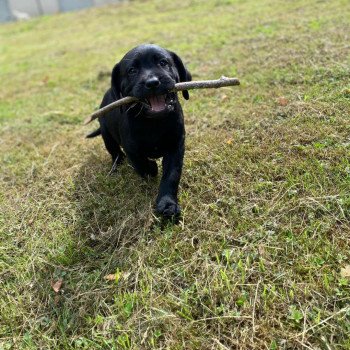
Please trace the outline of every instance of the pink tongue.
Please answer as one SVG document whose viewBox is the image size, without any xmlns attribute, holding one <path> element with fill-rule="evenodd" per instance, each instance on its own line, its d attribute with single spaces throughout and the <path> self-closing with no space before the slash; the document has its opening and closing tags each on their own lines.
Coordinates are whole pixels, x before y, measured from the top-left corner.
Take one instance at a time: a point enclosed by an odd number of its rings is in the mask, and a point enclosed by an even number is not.
<svg viewBox="0 0 350 350">
<path fill-rule="evenodd" d="M 149 101 L 151 105 L 152 109 L 152 110 L 157 112 L 165 109 L 166 105 L 165 104 L 165 95 L 162 95 L 158 96 L 152 96 L 148 98 Z"/>
</svg>

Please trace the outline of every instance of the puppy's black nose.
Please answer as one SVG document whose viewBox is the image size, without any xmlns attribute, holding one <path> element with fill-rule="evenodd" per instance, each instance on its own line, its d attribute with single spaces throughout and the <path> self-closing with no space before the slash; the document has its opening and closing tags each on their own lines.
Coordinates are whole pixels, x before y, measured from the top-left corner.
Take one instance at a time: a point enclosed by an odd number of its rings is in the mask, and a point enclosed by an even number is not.
<svg viewBox="0 0 350 350">
<path fill-rule="evenodd" d="M 151 89 L 158 87 L 160 84 L 160 82 L 158 78 L 156 77 L 150 77 L 152 78 L 148 78 L 145 83 L 146 88 Z"/>
</svg>

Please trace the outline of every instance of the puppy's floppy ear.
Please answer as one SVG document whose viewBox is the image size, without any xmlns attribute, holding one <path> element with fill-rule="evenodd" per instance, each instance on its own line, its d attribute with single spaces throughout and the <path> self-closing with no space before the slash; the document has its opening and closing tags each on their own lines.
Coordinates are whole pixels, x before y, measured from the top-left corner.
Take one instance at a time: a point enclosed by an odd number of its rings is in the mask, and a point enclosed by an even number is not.
<svg viewBox="0 0 350 350">
<path fill-rule="evenodd" d="M 120 71 L 120 67 L 119 63 L 115 65 L 112 71 L 111 80 L 111 88 L 114 96 L 116 100 L 121 98 L 121 92 Z"/>
<path fill-rule="evenodd" d="M 181 59 L 178 55 L 173 52 L 169 51 L 169 52 L 171 55 L 177 69 L 179 76 L 179 81 L 182 82 L 191 81 L 192 79 L 192 77 L 190 73 L 185 67 Z M 185 91 L 182 91 L 183 96 L 187 101 L 189 98 L 189 94 L 187 90 L 183 90 Z"/>
</svg>

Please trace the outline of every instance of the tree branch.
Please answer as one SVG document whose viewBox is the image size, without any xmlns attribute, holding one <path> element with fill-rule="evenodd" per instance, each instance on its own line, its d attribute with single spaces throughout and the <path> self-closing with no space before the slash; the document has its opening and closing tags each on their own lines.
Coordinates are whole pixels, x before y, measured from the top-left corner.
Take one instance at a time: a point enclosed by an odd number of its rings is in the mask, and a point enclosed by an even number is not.
<svg viewBox="0 0 350 350">
<path fill-rule="evenodd" d="M 183 82 L 175 84 L 175 88 L 171 92 L 176 92 L 186 90 L 196 89 L 213 88 L 218 88 L 222 87 L 240 85 L 239 79 L 235 78 L 229 78 L 223 76 L 219 79 L 215 80 L 193 81 L 189 82 Z M 112 110 L 120 106 L 134 102 L 139 100 L 135 97 L 128 96 L 118 100 L 92 113 L 89 117 L 85 119 L 84 123 L 85 125 L 89 123 L 95 119 L 102 116 Z"/>
</svg>

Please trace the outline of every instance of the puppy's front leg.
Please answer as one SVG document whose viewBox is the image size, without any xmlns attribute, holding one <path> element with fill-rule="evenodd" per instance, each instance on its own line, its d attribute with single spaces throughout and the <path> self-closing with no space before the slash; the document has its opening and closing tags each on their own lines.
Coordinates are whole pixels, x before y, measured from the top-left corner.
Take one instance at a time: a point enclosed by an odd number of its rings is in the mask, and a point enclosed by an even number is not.
<svg viewBox="0 0 350 350">
<path fill-rule="evenodd" d="M 177 193 L 182 170 L 184 154 L 184 143 L 182 142 L 175 150 L 166 154 L 163 158 L 162 164 L 163 166 L 163 173 L 160 185 L 159 192 L 156 203 L 156 211 L 157 213 L 167 217 L 175 216 L 179 216 L 180 212 L 180 208 L 178 204 Z"/>
</svg>

